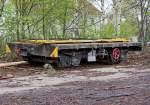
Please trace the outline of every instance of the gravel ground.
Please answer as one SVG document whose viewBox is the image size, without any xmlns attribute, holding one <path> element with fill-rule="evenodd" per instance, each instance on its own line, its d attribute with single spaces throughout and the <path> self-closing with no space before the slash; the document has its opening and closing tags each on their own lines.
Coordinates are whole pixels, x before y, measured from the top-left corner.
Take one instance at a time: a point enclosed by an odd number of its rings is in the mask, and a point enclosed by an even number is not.
<svg viewBox="0 0 150 105">
<path fill-rule="evenodd" d="M 74 68 L 57 68 L 57 71 L 50 75 L 47 75 L 47 71 L 43 70 L 42 66 L 37 66 L 25 65 L 9 68 L 5 68 L 1 69 L 2 74 L 9 73 L 15 75 L 15 78 L 4 80 L 0 80 L 0 105 L 149 105 L 150 103 L 150 64 L 150 56 L 147 54 L 134 54 L 134 56 L 130 54 L 128 62 L 117 65 L 110 66 L 101 64 L 95 64 L 85 65 L 80 67 Z"/>
</svg>

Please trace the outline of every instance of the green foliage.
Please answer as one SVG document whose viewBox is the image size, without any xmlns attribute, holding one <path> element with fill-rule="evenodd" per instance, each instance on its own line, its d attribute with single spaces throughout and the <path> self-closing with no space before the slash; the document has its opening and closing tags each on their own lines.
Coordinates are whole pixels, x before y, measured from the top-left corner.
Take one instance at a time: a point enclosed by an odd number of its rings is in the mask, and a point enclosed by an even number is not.
<svg viewBox="0 0 150 105">
<path fill-rule="evenodd" d="M 102 37 L 103 38 L 112 38 L 114 31 L 114 27 L 111 21 L 109 21 L 108 24 L 107 23 L 104 27 L 104 33 Z"/>
<path fill-rule="evenodd" d="M 4 52 L 5 43 L 19 40 L 32 39 L 41 39 L 62 38 L 67 38 L 65 39 L 74 38 L 90 39 L 107 38 L 112 38 L 112 37 L 114 33 L 114 29 L 113 20 L 109 20 L 107 24 L 102 24 L 100 27 L 99 23 L 95 24 L 91 22 L 91 18 L 93 18 L 93 22 L 97 21 L 97 18 L 100 18 L 101 14 L 102 13 L 97 13 L 97 11 L 94 13 L 89 12 L 89 7 L 85 6 L 90 4 L 89 2 L 85 3 L 85 0 L 83 0 L 84 2 L 82 3 L 75 0 L 7 0 L 3 9 L 3 12 L 0 13 L 0 44 L 1 50 L 0 52 Z M 138 31 L 138 27 L 133 15 L 129 16 L 128 14 L 124 14 L 125 16 L 126 21 L 121 23 L 121 33 L 120 37 L 128 37 L 132 36 L 137 35 Z M 127 6 L 129 6 L 129 3 L 125 0 L 123 0 L 127 3 L 121 8 L 123 9 Z M 77 34 L 80 33 L 80 35 L 73 36 L 72 34 L 75 34 L 75 31 L 78 31 Z M 4 5 L 0 5 L 0 9 L 2 6 Z M 112 18 L 111 15 L 110 13 L 110 17 Z M 148 16 L 149 12 L 147 12 Z M 75 26 L 76 30 L 73 26 Z M 93 9 L 95 8 L 90 8 Z"/>
<path fill-rule="evenodd" d="M 121 37 L 125 37 L 128 38 L 134 36 L 136 36 L 138 33 L 138 27 L 135 21 L 136 20 L 134 20 L 130 18 L 129 17 L 126 21 L 121 23 L 121 35 L 120 33 Z"/>
</svg>

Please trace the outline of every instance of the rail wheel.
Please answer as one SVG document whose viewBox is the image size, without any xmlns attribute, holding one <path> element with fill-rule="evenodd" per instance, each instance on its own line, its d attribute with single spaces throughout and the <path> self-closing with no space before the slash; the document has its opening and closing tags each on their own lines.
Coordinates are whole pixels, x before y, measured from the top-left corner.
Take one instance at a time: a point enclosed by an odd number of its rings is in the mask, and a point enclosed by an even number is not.
<svg viewBox="0 0 150 105">
<path fill-rule="evenodd" d="M 81 58 L 82 58 L 80 54 L 75 54 L 75 56 L 72 56 L 71 60 L 72 64 L 72 66 L 79 66 L 81 62 Z"/>
<path fill-rule="evenodd" d="M 108 60 L 109 64 L 119 64 L 121 61 L 121 50 L 119 48 L 115 48 L 110 51 L 109 52 L 109 60 L 108 58 L 109 62 Z"/>
<path fill-rule="evenodd" d="M 56 64 L 57 67 L 70 67 L 71 65 L 71 58 L 69 56 L 65 55 L 60 55 L 60 56 L 57 61 Z"/>
<path fill-rule="evenodd" d="M 58 59 L 56 63 L 56 66 L 59 67 L 68 67 L 75 66 L 79 66 L 81 61 L 82 55 L 80 53 L 76 52 L 72 53 L 61 54 Z"/>
</svg>

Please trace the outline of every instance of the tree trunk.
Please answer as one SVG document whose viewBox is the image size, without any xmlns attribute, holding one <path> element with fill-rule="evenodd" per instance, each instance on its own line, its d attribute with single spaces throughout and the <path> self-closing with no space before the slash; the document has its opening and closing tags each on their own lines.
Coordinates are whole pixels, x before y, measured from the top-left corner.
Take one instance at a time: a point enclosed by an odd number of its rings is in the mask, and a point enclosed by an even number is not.
<svg viewBox="0 0 150 105">
<path fill-rule="evenodd" d="M 67 11 L 68 9 L 66 4 L 64 11 L 64 16 L 63 29 L 63 38 L 65 38 L 66 34 L 66 21 Z"/>
<path fill-rule="evenodd" d="M 15 62 L 3 63 L 0 64 L 0 68 L 4 67 L 13 66 L 24 64 L 28 64 L 29 63 L 25 61 L 21 61 L 19 62 Z"/>
<path fill-rule="evenodd" d="M 114 24 L 114 28 L 115 34 L 114 32 L 114 37 L 118 37 L 120 35 L 120 31 L 121 19 L 121 0 L 113 0 L 113 6 L 114 4 L 113 11 L 113 18 Z"/>
</svg>

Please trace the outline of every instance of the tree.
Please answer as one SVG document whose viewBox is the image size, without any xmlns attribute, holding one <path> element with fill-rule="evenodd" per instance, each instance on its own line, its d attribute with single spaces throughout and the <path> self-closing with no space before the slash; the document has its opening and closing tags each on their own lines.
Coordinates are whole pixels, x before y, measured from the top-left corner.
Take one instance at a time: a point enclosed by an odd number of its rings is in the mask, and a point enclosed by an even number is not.
<svg viewBox="0 0 150 105">
<path fill-rule="evenodd" d="M 0 17 L 1 17 L 4 10 L 4 8 L 6 0 L 0 0 Z"/>
<path fill-rule="evenodd" d="M 140 11 L 140 19 L 139 20 L 140 24 L 140 28 L 139 26 L 140 30 L 140 37 L 139 35 L 140 40 L 144 43 L 145 38 L 148 33 L 147 34 L 148 30 L 148 25 L 150 20 L 149 19 L 147 14 L 148 14 L 150 6 L 150 1 L 148 0 L 139 0 L 138 3 L 139 3 Z"/>
<path fill-rule="evenodd" d="M 113 11 L 114 11 L 113 15 L 114 27 L 115 31 L 114 35 L 117 36 L 121 35 L 120 34 L 120 30 L 121 20 L 121 0 L 112 0 L 113 2 Z"/>
</svg>

